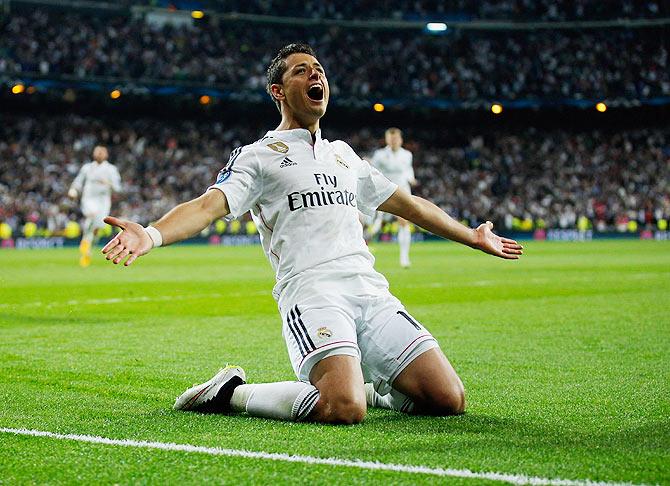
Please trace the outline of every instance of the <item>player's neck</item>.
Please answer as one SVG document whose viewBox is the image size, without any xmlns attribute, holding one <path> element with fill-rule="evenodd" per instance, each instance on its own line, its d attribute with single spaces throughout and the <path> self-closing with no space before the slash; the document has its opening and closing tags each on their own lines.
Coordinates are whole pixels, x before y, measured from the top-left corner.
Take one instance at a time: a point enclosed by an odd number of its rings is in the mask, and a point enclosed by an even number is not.
<svg viewBox="0 0 670 486">
<path fill-rule="evenodd" d="M 312 135 L 313 140 L 316 133 L 320 127 L 319 119 L 309 122 L 301 121 L 291 116 L 287 116 L 283 115 L 282 120 L 276 130 L 288 130 L 301 128 L 308 130 Z"/>
</svg>

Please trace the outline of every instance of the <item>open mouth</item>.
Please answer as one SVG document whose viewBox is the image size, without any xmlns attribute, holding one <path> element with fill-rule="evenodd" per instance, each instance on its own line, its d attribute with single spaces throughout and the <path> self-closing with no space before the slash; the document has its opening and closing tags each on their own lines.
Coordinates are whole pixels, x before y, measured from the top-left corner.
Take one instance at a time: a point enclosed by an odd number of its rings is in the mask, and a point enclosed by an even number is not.
<svg viewBox="0 0 670 486">
<path fill-rule="evenodd" d="M 324 91 L 322 86 L 317 84 L 316 84 L 314 85 L 313 85 L 308 89 L 307 94 L 308 98 L 314 101 L 322 101 L 324 97 Z"/>
</svg>

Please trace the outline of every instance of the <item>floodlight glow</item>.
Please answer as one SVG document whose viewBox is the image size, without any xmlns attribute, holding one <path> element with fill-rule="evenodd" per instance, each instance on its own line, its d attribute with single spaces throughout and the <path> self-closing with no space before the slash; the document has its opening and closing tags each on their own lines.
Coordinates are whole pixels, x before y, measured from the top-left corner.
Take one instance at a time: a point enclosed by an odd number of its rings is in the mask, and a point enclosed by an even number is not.
<svg viewBox="0 0 670 486">
<path fill-rule="evenodd" d="M 191 12 L 192 18 L 197 19 L 202 19 L 204 16 L 204 12 L 202 11 L 196 10 Z"/>
<path fill-rule="evenodd" d="M 385 108 L 383 104 L 381 103 L 375 103 L 373 106 L 374 111 L 379 112 L 383 112 Z"/>
<path fill-rule="evenodd" d="M 117 99 L 121 97 L 121 91 L 119 90 L 114 90 L 110 93 L 110 97 L 113 99 Z"/>
<path fill-rule="evenodd" d="M 210 103 L 211 101 L 211 100 L 210 96 L 206 95 L 204 95 L 200 97 L 199 101 L 202 105 L 206 105 Z"/>
<path fill-rule="evenodd" d="M 443 32 L 447 30 L 447 26 L 445 23 L 439 22 L 432 22 L 426 24 L 426 29 L 430 32 Z"/>
<path fill-rule="evenodd" d="M 498 115 L 502 113 L 503 109 L 502 105 L 501 105 L 497 103 L 491 106 L 491 109 L 492 113 Z"/>
<path fill-rule="evenodd" d="M 607 110 L 607 106 L 605 103 L 601 102 L 600 102 L 596 104 L 596 110 L 602 113 L 606 111 Z"/>
<path fill-rule="evenodd" d="M 14 85 L 11 90 L 13 94 L 20 94 L 24 92 L 25 88 L 25 86 L 24 85 L 19 83 L 19 84 Z"/>
</svg>

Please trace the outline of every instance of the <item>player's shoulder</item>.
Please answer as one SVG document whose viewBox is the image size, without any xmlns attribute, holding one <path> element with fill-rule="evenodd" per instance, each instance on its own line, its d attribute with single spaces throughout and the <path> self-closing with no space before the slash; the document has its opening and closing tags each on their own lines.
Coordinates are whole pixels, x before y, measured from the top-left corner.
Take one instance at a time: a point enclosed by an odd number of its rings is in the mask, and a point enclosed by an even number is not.
<svg viewBox="0 0 670 486">
<path fill-rule="evenodd" d="M 243 145 L 238 147 L 231 152 L 231 158 L 254 158 L 260 161 L 263 161 L 276 156 L 285 154 L 289 151 L 289 147 L 287 143 L 273 136 L 266 135 L 249 144 Z"/>
<path fill-rule="evenodd" d="M 222 171 L 228 171 L 232 169 L 235 164 L 242 165 L 262 171 L 264 167 L 274 160 L 275 156 L 283 156 L 288 152 L 289 148 L 287 144 L 276 137 L 265 135 L 254 142 L 236 147 L 230 153 L 229 158 L 227 163 Z"/>
<path fill-rule="evenodd" d="M 347 168 L 352 168 L 357 172 L 364 168 L 369 167 L 369 163 L 360 157 L 357 153 L 347 142 L 340 140 L 336 140 L 332 141 L 324 140 L 329 146 L 336 159 L 340 165 L 343 165 Z"/>
<path fill-rule="evenodd" d="M 381 156 L 386 154 L 387 152 L 387 147 L 381 147 L 383 148 L 378 148 L 374 150 L 373 155 L 374 156 Z"/>
<path fill-rule="evenodd" d="M 335 153 L 343 157 L 348 157 L 359 158 L 357 154 L 353 148 L 346 142 L 341 140 L 336 140 L 332 141 L 324 140 L 332 148 Z"/>
<path fill-rule="evenodd" d="M 229 168 L 236 162 L 243 161 L 251 163 L 257 160 L 259 153 L 257 145 L 258 141 L 249 144 L 241 145 L 234 148 L 230 152 L 228 161 L 225 168 Z"/>
<path fill-rule="evenodd" d="M 118 170 L 117 166 L 108 161 L 104 161 L 101 165 L 106 169 L 114 171 L 118 171 Z"/>
</svg>

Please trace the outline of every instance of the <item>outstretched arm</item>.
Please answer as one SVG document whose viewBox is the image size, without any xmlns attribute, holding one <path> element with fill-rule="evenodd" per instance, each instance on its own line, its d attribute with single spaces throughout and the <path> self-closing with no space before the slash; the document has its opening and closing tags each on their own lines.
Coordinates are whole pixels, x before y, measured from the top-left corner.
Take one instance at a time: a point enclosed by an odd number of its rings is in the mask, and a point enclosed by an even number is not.
<svg viewBox="0 0 670 486">
<path fill-rule="evenodd" d="M 522 246 L 515 241 L 495 235 L 491 230 L 493 226 L 492 222 L 487 222 L 474 229 L 465 226 L 456 221 L 434 204 L 420 197 L 411 195 L 399 189 L 394 192 L 392 196 L 379 206 L 379 210 L 399 216 L 437 235 L 466 245 L 505 259 L 518 259 L 522 252 Z"/>
<path fill-rule="evenodd" d="M 86 167 L 88 166 L 83 166 L 79 171 L 77 175 L 71 185 L 68 192 L 68 196 L 73 199 L 76 199 L 80 193 L 81 193 L 86 176 Z"/>
<path fill-rule="evenodd" d="M 162 238 L 162 244 L 165 245 L 186 239 L 198 233 L 204 229 L 213 221 L 225 216 L 230 212 L 225 194 L 219 190 L 210 190 L 201 196 L 188 202 L 179 205 L 171 210 L 152 226 L 159 231 Z M 129 266 L 139 257 L 149 252 L 154 246 L 153 240 L 140 224 L 110 216 L 105 218 L 105 222 L 122 230 L 102 248 L 102 253 L 106 255 L 106 260 L 112 260 L 115 265 L 127 258 L 124 265 Z"/>
</svg>

